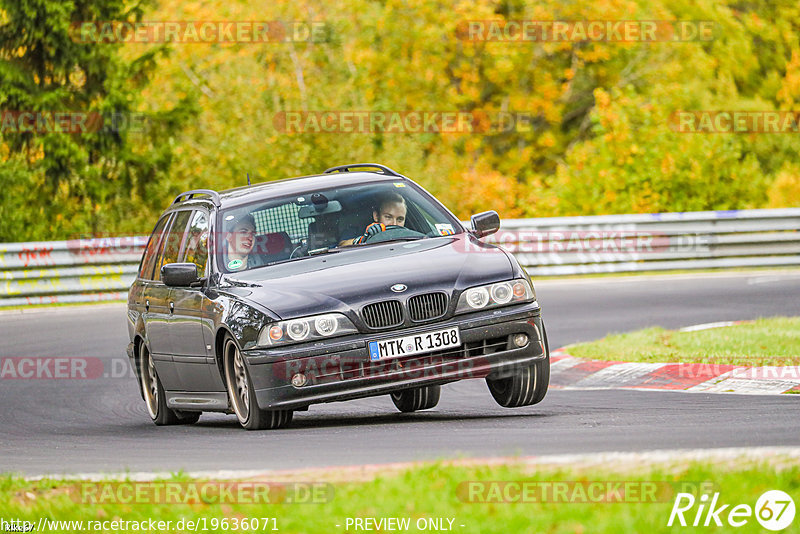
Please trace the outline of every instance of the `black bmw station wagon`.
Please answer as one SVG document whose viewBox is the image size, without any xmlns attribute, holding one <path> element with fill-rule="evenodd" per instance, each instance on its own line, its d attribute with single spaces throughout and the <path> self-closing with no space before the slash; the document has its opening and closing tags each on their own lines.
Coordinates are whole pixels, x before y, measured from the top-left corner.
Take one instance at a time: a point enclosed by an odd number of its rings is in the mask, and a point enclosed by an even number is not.
<svg viewBox="0 0 800 534">
<path fill-rule="evenodd" d="M 129 355 L 149 414 L 157 425 L 195 423 L 203 412 L 234 413 L 245 429 L 280 428 L 290 424 L 293 413 L 314 404 L 388 394 L 399 410 L 408 412 L 436 407 L 442 384 L 468 378 L 484 378 L 493 397 L 503 407 L 534 405 L 544 398 L 549 384 L 549 352 L 547 337 L 532 282 L 511 254 L 479 239 L 499 230 L 498 213 L 491 211 L 472 216 L 469 230 L 437 200 L 411 180 L 379 164 L 352 164 L 327 169 L 323 174 L 269 182 L 224 191 L 192 190 L 179 195 L 156 223 L 128 296 Z"/>
</svg>

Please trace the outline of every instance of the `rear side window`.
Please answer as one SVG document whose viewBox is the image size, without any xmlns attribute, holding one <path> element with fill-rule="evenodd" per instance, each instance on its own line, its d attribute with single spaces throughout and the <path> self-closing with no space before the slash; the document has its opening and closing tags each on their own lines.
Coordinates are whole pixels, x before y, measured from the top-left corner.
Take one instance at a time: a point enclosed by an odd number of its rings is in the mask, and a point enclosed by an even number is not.
<svg viewBox="0 0 800 534">
<path fill-rule="evenodd" d="M 159 247 L 164 229 L 170 216 L 165 214 L 157 223 L 144 251 L 138 274 L 139 278 L 148 280 L 152 278 L 154 264 L 158 255 Z"/>
<path fill-rule="evenodd" d="M 165 236 L 163 250 L 160 260 L 157 265 L 156 271 L 153 276 L 153 280 L 160 280 L 160 270 L 163 265 L 177 262 L 179 257 L 181 246 L 185 236 L 185 231 L 192 212 L 187 210 L 178 212 L 175 217 L 171 226 Z"/>
<path fill-rule="evenodd" d="M 181 261 L 188 263 L 194 263 L 197 267 L 198 276 L 205 276 L 208 254 L 208 245 L 209 217 L 204 211 L 195 211 L 191 219 L 188 229 L 184 247 L 184 252 Z"/>
</svg>

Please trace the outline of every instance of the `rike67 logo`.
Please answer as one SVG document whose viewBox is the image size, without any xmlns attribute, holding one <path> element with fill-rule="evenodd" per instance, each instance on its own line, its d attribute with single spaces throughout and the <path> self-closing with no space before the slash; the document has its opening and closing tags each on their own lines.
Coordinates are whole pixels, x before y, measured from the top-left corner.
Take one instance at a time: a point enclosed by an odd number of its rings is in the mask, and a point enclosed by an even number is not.
<svg viewBox="0 0 800 534">
<path fill-rule="evenodd" d="M 720 493 L 714 493 L 710 500 L 708 494 L 704 494 L 697 500 L 694 495 L 687 493 L 677 493 L 667 525 L 694 526 L 720 526 L 726 525 L 737 528 L 743 526 L 749 522 L 753 516 L 763 528 L 773 531 L 782 531 L 792 524 L 795 516 L 795 504 L 792 498 L 785 492 L 778 490 L 771 490 L 762 494 L 755 503 L 755 509 L 747 504 L 740 504 L 733 506 L 720 501 Z"/>
</svg>

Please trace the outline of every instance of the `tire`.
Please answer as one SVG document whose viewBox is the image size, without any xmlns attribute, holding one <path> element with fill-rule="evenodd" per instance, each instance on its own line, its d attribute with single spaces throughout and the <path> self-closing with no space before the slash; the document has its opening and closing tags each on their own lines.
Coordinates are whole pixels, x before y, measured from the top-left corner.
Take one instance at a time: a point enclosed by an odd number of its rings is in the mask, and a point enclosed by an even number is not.
<svg viewBox="0 0 800 534">
<path fill-rule="evenodd" d="M 145 344 L 142 344 L 139 361 L 142 392 L 148 413 L 155 424 L 159 426 L 196 423 L 200 416 L 200 412 L 186 412 L 174 410 L 167 407 L 165 392 L 156 371 L 150 352 Z"/>
<path fill-rule="evenodd" d="M 530 365 L 522 367 L 516 374 L 509 377 L 498 379 L 486 379 L 489 390 L 496 402 L 501 406 L 510 408 L 526 406 L 537 404 L 543 400 L 548 390 L 550 369 L 549 348 L 546 331 L 542 321 L 542 331 L 544 342 L 545 358 Z"/>
<path fill-rule="evenodd" d="M 262 410 L 258 408 L 255 390 L 248 370 L 237 344 L 230 335 L 226 335 L 223 345 L 223 362 L 225 374 L 225 380 L 230 403 L 242 427 L 248 430 L 276 429 L 288 426 L 291 422 L 293 415 L 293 410 Z"/>
<path fill-rule="evenodd" d="M 419 410 L 429 409 L 435 407 L 440 400 L 441 386 L 436 385 L 403 390 L 389 394 L 391 398 L 397 408 L 402 412 L 413 412 Z"/>
</svg>

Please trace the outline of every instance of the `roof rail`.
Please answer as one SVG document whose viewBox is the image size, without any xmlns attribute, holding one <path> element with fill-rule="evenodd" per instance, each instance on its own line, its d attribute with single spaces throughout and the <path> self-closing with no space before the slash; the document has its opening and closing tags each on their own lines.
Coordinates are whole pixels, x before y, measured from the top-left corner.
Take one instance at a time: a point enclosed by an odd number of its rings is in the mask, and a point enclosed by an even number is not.
<svg viewBox="0 0 800 534">
<path fill-rule="evenodd" d="M 351 169 L 362 168 L 376 168 L 381 170 L 383 174 L 399 177 L 403 177 L 402 175 L 391 169 L 383 165 L 374 163 L 354 163 L 356 164 L 351 164 L 332 167 L 324 171 L 324 173 L 343 172 L 350 172 Z"/>
<path fill-rule="evenodd" d="M 219 194 L 216 191 L 208 189 L 197 189 L 184 192 L 178 195 L 174 200 L 172 204 L 175 204 L 182 201 L 191 199 L 194 195 L 203 194 L 210 196 L 212 201 L 216 207 L 221 206 L 221 202 Z M 182 200 L 183 197 L 187 197 L 186 198 Z"/>
</svg>

